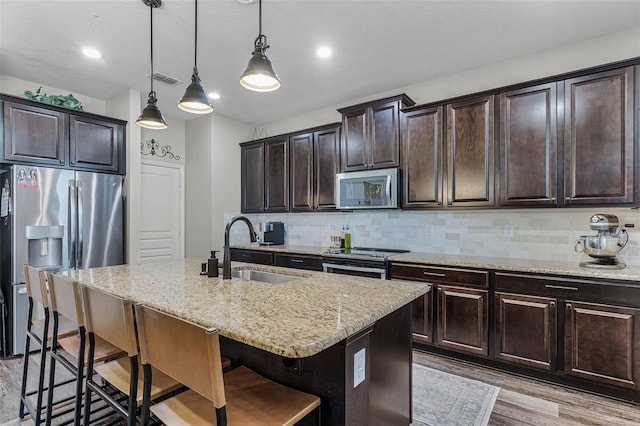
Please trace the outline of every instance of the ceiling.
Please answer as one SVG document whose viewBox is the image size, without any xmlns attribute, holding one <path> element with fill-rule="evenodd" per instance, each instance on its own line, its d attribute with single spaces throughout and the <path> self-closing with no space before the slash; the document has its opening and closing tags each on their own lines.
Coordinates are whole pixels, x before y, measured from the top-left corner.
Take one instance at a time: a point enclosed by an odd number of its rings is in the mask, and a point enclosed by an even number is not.
<svg viewBox="0 0 640 426">
<path fill-rule="evenodd" d="M 220 92 L 221 99 L 213 101 L 216 113 L 242 121 L 260 125 L 302 113 L 396 89 L 449 74 L 471 69 L 640 25 L 640 0 L 504 1 L 451 1 L 263 0 L 263 31 L 271 48 L 266 52 L 282 82 L 281 90 L 269 93 L 249 92 L 237 83 L 249 59 L 258 30 L 258 2 L 250 0 L 199 0 L 198 70 L 205 90 Z M 131 87 L 141 91 L 145 99 L 149 89 L 149 8 L 139 0 L 0 0 L 0 73 L 98 99 L 107 99 Z M 190 80 L 193 63 L 194 0 L 162 0 L 162 7 L 154 10 L 154 70 L 181 81 L 173 86 L 155 81 L 158 103 L 165 117 L 188 120 L 196 117 L 181 111 L 175 106 Z M 92 60 L 82 55 L 80 49 L 86 46 L 98 48 L 103 53 L 102 59 Z M 332 46 L 334 56 L 323 60 L 315 56 L 315 50 L 320 44 Z"/>
</svg>

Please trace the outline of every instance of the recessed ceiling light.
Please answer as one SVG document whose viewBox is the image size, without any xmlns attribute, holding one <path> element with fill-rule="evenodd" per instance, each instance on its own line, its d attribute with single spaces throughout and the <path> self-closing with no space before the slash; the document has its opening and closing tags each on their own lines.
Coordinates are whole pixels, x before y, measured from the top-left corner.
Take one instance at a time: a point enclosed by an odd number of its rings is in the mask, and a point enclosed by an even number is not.
<svg viewBox="0 0 640 426">
<path fill-rule="evenodd" d="M 324 46 L 319 48 L 316 51 L 316 55 L 321 58 L 327 58 L 331 56 L 332 54 L 332 52 L 331 48 Z"/>
<path fill-rule="evenodd" d="M 211 92 L 207 94 L 208 97 L 212 99 L 216 100 L 220 99 L 220 94 L 215 92 Z"/>
<path fill-rule="evenodd" d="M 97 49 L 88 47 L 82 49 L 82 52 L 85 56 L 96 59 L 102 57 L 102 55 Z"/>
</svg>

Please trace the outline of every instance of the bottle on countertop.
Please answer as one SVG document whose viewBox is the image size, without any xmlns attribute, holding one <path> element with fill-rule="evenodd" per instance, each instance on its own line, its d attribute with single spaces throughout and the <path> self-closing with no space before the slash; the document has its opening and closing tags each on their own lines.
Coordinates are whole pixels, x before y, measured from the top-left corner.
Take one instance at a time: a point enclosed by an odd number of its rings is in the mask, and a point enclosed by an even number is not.
<svg viewBox="0 0 640 426">
<path fill-rule="evenodd" d="M 219 273 L 218 268 L 218 260 L 216 256 L 216 251 L 211 251 L 211 256 L 208 260 L 208 264 L 207 275 L 209 277 L 218 277 Z"/>
<path fill-rule="evenodd" d="M 347 224 L 344 229 L 344 238 L 345 242 L 344 247 L 346 249 L 351 249 L 351 233 L 349 227 L 349 225 Z"/>
<path fill-rule="evenodd" d="M 345 225 L 343 225 L 340 238 L 340 248 L 345 248 Z"/>
</svg>

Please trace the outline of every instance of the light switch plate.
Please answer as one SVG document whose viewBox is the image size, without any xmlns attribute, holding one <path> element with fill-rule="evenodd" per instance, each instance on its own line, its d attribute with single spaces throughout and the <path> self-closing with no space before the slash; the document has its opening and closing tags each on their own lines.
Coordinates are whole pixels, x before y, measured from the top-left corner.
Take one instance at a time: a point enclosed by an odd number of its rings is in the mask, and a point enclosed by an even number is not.
<svg viewBox="0 0 640 426">
<path fill-rule="evenodd" d="M 366 353 L 366 349 L 364 348 L 354 354 L 354 378 L 353 376 L 354 382 L 353 387 L 355 388 L 361 383 L 365 380 L 365 371 Z"/>
</svg>

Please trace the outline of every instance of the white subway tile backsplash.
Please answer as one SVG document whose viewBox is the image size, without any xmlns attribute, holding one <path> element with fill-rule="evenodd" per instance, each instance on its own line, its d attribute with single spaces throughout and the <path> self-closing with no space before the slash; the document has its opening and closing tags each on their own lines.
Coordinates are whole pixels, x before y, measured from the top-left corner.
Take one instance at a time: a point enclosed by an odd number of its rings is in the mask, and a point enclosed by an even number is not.
<svg viewBox="0 0 640 426">
<path fill-rule="evenodd" d="M 635 228 L 628 228 L 629 243 L 620 256 L 629 265 L 640 266 L 640 212 L 634 209 L 622 208 L 590 209 L 568 209 L 542 209 L 463 211 L 370 211 L 322 213 L 256 214 L 247 215 L 256 226 L 259 222 L 280 221 L 285 223 L 285 242 L 290 245 L 315 246 L 330 246 L 330 236 L 340 234 L 343 225 L 348 224 L 352 234 L 352 246 L 360 246 L 407 249 L 413 251 L 438 254 L 452 254 L 576 262 L 580 262 L 584 254 L 574 253 L 574 242 L 579 236 L 596 234 L 589 227 L 590 217 L 595 213 L 609 213 L 617 216 L 622 224 L 634 224 Z M 231 244 L 249 243 L 248 233 L 244 224 L 236 224 L 231 231 Z M 427 236 L 426 224 L 431 224 L 432 235 Z M 506 227 L 512 227 L 513 235 L 507 237 Z M 235 214 L 226 214 L 224 220 L 229 221 Z"/>
</svg>

